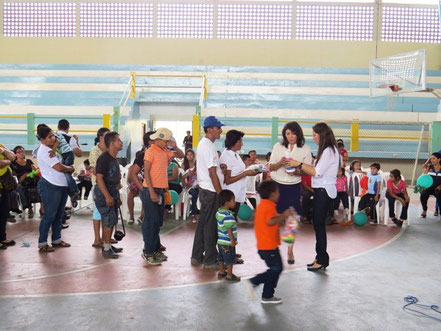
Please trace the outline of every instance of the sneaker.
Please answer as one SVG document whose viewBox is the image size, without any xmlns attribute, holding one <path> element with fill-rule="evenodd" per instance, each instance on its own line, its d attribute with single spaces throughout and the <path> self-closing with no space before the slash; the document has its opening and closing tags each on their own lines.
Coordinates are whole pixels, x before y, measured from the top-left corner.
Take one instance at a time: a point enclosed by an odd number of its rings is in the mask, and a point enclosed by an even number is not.
<svg viewBox="0 0 441 331">
<path fill-rule="evenodd" d="M 111 248 L 115 253 L 121 253 L 123 250 L 123 248 L 119 248 L 112 245 Z"/>
<path fill-rule="evenodd" d="M 436 216 L 438 216 L 439 215 L 438 211 L 435 211 L 433 215 Z"/>
<path fill-rule="evenodd" d="M 118 259 L 119 257 L 112 249 L 108 250 L 104 250 L 103 248 L 102 255 L 103 257 L 107 259 Z"/>
<path fill-rule="evenodd" d="M 282 303 L 282 299 L 274 296 L 271 298 L 262 298 L 261 301 L 262 304 L 278 304 Z"/>
<path fill-rule="evenodd" d="M 128 222 L 128 225 L 133 225 L 134 223 L 134 219 L 130 219 Z"/>
<path fill-rule="evenodd" d="M 165 254 L 160 251 L 155 253 L 154 254 L 154 255 L 157 259 L 162 261 L 163 262 L 167 261 L 168 259 L 168 258 Z"/>
<path fill-rule="evenodd" d="M 137 220 L 138 224 L 142 224 L 143 222 L 143 218 L 139 217 L 138 218 Z"/>
<path fill-rule="evenodd" d="M 156 255 L 151 255 L 149 256 L 144 253 L 142 253 L 141 256 L 149 265 L 161 265 L 162 263 L 163 262 L 154 256 Z"/>
<path fill-rule="evenodd" d="M 402 222 L 395 217 L 393 218 L 392 219 L 392 220 L 395 224 L 396 225 L 399 227 L 402 227 L 403 223 L 404 222 Z"/>
</svg>

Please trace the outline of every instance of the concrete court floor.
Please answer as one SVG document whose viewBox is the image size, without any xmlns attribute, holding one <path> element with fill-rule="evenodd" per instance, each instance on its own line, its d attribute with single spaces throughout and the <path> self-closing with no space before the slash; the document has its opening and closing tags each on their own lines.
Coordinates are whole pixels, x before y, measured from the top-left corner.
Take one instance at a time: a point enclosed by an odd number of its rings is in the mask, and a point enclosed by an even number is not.
<svg viewBox="0 0 441 331">
<path fill-rule="evenodd" d="M 283 272 L 275 293 L 283 298 L 283 304 L 263 307 L 260 302 L 261 286 L 255 290 L 256 298 L 250 296 L 243 282 L 232 284 L 217 282 L 162 288 L 125 291 L 113 293 L 19 296 L 0 296 L 0 330 L 118 330 L 122 329 L 141 330 L 312 330 L 441 330 L 441 323 L 427 318 L 415 316 L 403 311 L 404 297 L 410 295 L 418 297 L 420 303 L 429 305 L 436 304 L 441 306 L 441 264 L 440 260 L 441 246 L 441 222 L 430 213 L 426 220 L 418 219 L 417 208 L 411 207 L 411 225 L 403 229 L 397 237 L 387 244 L 361 254 L 333 262 L 325 273 L 310 273 L 304 267 Z M 425 310 L 417 309 L 439 318 L 441 314 Z"/>
</svg>

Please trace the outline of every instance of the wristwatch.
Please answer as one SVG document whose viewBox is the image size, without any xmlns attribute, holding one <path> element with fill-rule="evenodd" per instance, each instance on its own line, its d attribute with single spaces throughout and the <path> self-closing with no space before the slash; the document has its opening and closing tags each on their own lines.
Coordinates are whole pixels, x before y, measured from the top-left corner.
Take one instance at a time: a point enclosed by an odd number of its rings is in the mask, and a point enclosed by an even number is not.
<svg viewBox="0 0 441 331">
<path fill-rule="evenodd" d="M 298 169 L 299 171 L 303 169 L 302 168 L 303 163 L 299 163 L 301 164 L 297 167 L 297 171 Z"/>
</svg>

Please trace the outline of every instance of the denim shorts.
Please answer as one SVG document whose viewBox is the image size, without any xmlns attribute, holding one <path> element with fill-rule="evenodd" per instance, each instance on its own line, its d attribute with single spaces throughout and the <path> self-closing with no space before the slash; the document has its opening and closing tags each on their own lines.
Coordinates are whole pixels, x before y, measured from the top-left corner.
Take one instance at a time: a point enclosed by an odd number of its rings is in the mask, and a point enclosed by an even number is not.
<svg viewBox="0 0 441 331">
<path fill-rule="evenodd" d="M 236 252 L 235 247 L 223 245 L 218 245 L 218 262 L 222 262 L 226 265 L 231 265 L 235 264 L 236 260 Z"/>
</svg>

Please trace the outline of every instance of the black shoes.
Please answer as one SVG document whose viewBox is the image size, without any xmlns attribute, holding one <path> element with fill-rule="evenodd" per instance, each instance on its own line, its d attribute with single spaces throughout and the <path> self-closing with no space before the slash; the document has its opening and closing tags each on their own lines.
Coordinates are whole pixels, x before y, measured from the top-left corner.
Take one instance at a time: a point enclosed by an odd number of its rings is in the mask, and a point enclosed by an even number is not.
<svg viewBox="0 0 441 331">
<path fill-rule="evenodd" d="M 392 220 L 395 224 L 396 225 L 399 227 L 403 227 L 402 226 L 404 222 L 403 222 L 399 220 L 395 217 L 393 218 L 392 219 Z"/>
<path fill-rule="evenodd" d="M 322 269 L 324 270 L 322 271 L 326 271 L 327 266 L 328 268 L 328 264 L 326 265 L 322 265 L 316 264 L 320 266 L 319 267 L 315 267 L 315 269 L 313 265 L 309 267 L 308 265 L 307 270 L 309 271 L 316 272 Z"/>
</svg>

